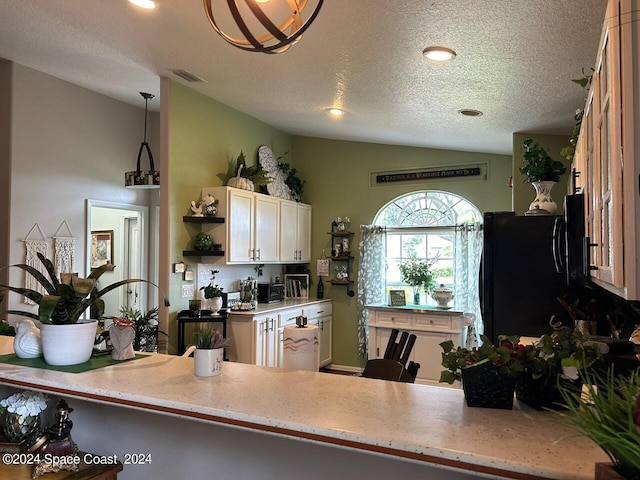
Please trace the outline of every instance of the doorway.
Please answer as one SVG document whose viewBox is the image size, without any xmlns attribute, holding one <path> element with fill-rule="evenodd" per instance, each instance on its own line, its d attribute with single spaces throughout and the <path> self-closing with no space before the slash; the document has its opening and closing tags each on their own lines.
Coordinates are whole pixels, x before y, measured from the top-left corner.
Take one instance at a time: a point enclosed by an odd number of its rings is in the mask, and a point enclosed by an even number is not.
<svg viewBox="0 0 640 480">
<path fill-rule="evenodd" d="M 112 232 L 112 247 L 113 257 L 111 261 L 116 267 L 112 272 L 106 272 L 99 278 L 99 289 L 115 282 L 129 278 L 136 278 L 149 279 L 148 259 L 149 255 L 148 230 L 148 207 L 136 205 L 99 201 L 87 199 L 87 246 L 91 241 L 91 232 L 100 231 Z M 104 316 L 109 317 L 117 316 L 121 308 L 126 306 L 143 311 L 148 310 L 148 289 L 146 284 L 138 283 L 131 283 L 110 292 L 102 297 L 105 303 Z M 86 271 L 90 273 L 90 249 L 87 247 Z"/>
</svg>

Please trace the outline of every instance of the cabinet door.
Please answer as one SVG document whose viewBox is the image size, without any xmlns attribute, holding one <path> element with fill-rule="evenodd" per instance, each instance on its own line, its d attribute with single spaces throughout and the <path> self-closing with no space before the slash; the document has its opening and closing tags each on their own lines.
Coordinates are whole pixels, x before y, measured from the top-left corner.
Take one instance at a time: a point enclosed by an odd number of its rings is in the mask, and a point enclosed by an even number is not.
<svg viewBox="0 0 640 480">
<path fill-rule="evenodd" d="M 254 244 L 255 252 L 254 261 L 261 263 L 274 263 L 278 261 L 279 237 L 280 200 L 272 197 L 261 195 L 255 195 L 255 235 Z"/>
<path fill-rule="evenodd" d="M 332 316 L 325 316 L 318 319 L 318 327 L 320 331 L 320 367 L 325 366 L 332 363 Z"/>
<path fill-rule="evenodd" d="M 439 344 L 448 340 L 453 340 L 456 345 L 460 344 L 457 338 L 450 333 L 420 332 L 416 331 L 416 341 L 411 356 L 411 360 L 420 364 L 420 368 L 417 373 L 416 382 L 423 383 L 438 383 L 440 374 L 443 369 L 441 365 L 442 359 L 442 349 Z M 439 384 L 443 386 L 448 384 Z"/>
<path fill-rule="evenodd" d="M 276 347 L 275 342 L 275 321 L 274 317 L 266 316 L 266 317 L 257 317 L 254 322 L 255 350 L 255 361 L 256 365 L 272 367 L 276 366 L 275 355 L 275 351 Z"/>
<path fill-rule="evenodd" d="M 280 242 L 279 257 L 281 262 L 294 262 L 298 260 L 297 257 L 297 206 L 295 202 L 281 201 L 280 206 Z"/>
<path fill-rule="evenodd" d="M 298 257 L 298 261 L 306 263 L 310 261 L 311 257 L 311 206 L 303 204 L 297 204 L 297 226 L 296 233 Z"/>
<path fill-rule="evenodd" d="M 252 261 L 253 256 L 254 218 L 254 193 L 237 189 L 229 189 L 228 205 L 228 216 L 227 220 L 228 224 L 227 237 L 227 261 L 230 263 L 246 263 Z"/>
</svg>

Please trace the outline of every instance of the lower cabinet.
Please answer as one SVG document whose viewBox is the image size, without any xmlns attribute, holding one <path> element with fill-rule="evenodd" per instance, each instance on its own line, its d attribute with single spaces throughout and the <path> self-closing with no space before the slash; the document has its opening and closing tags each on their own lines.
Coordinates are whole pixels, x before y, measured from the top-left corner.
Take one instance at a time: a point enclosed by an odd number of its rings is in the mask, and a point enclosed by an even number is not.
<svg viewBox="0 0 640 480">
<path fill-rule="evenodd" d="M 451 386 L 445 383 L 439 383 L 440 374 L 443 369 L 441 365 L 441 356 L 442 350 L 439 344 L 448 340 L 452 340 L 456 346 L 463 344 L 465 339 L 467 324 L 461 312 L 433 310 L 417 312 L 395 308 L 381 306 L 379 307 L 368 307 L 369 315 L 369 337 L 368 354 L 370 359 L 383 357 L 393 328 L 416 335 L 416 340 L 407 364 L 411 361 L 421 364 L 416 379 L 416 383 L 427 384 L 436 384 L 440 386 Z"/>
<path fill-rule="evenodd" d="M 227 353 L 229 360 L 234 361 L 278 368 L 282 367 L 284 327 L 296 324 L 296 316 L 305 315 L 309 325 L 317 325 L 319 333 L 320 367 L 330 364 L 332 360 L 332 306 L 331 299 L 319 302 L 302 303 L 292 307 L 275 308 L 271 305 L 261 307 L 270 311 L 260 312 L 260 305 L 256 311 L 239 313 L 229 312 L 229 334 L 233 339 L 233 345 Z"/>
</svg>

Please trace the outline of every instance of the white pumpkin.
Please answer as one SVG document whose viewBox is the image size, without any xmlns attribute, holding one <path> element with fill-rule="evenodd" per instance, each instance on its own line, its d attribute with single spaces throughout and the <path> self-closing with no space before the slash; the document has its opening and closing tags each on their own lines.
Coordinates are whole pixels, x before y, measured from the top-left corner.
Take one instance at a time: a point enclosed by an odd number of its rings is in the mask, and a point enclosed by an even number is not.
<svg viewBox="0 0 640 480">
<path fill-rule="evenodd" d="M 238 168 L 237 175 L 229 179 L 227 183 L 228 186 L 246 190 L 253 192 L 255 189 L 253 182 L 247 178 L 241 177 L 241 172 L 244 165 L 242 163 Z"/>
</svg>

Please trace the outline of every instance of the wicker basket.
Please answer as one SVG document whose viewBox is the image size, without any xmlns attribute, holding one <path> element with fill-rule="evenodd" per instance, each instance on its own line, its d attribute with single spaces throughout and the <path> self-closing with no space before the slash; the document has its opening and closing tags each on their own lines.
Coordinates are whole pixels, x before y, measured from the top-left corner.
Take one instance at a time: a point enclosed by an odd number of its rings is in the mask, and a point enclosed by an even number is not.
<svg viewBox="0 0 640 480">
<path fill-rule="evenodd" d="M 489 363 L 482 363 L 462 369 L 462 384 L 465 396 L 466 402 L 469 407 L 478 407 L 504 409 L 512 409 L 515 389 L 515 379 L 500 374 L 497 367 Z"/>
</svg>

